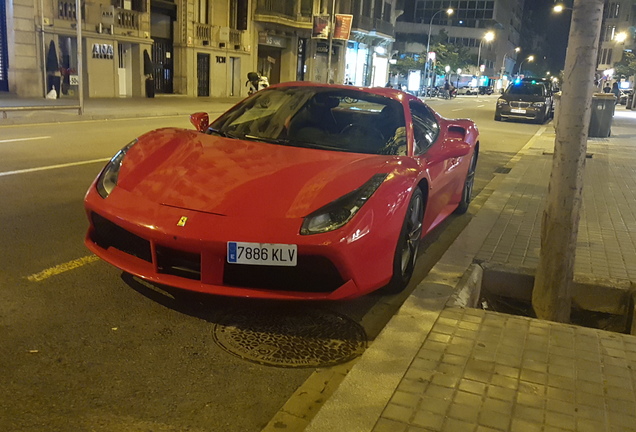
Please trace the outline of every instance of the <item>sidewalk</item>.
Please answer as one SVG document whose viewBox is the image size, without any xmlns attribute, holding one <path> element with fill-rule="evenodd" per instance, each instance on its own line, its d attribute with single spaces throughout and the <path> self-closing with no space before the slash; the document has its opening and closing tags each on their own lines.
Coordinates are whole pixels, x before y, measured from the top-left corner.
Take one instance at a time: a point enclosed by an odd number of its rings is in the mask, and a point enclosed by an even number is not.
<svg viewBox="0 0 636 432">
<path fill-rule="evenodd" d="M 74 121 L 122 118 L 140 118 L 152 116 L 164 116 L 187 115 L 200 111 L 220 114 L 242 99 L 238 97 L 219 98 L 203 97 L 191 97 L 179 95 L 158 95 L 154 98 L 87 98 L 84 102 L 84 114 L 79 116 L 77 107 L 80 103 L 75 99 L 65 99 L 49 100 L 42 98 L 34 98 L 28 99 L 16 98 L 6 93 L 0 93 L 0 126 L 39 123 L 53 123 Z M 2 111 L 6 107 L 12 109 L 16 107 L 36 107 L 32 110 L 28 109 L 16 111 Z"/>
<path fill-rule="evenodd" d="M 481 269 L 475 262 L 512 272 L 533 273 L 538 261 L 541 217 L 549 178 L 555 136 L 553 127 L 548 123 L 510 163 L 511 172 L 494 179 L 493 193 L 464 231 L 367 350 L 306 428 L 305 432 L 421 432 L 425 431 L 464 432 L 510 431 L 515 432 L 623 432 L 636 431 L 636 336 L 457 306 L 469 294 L 457 289 L 480 285 Z M 601 302 L 600 309 L 611 306 L 607 297 L 626 295 L 636 284 L 636 113 L 617 106 L 610 139 L 589 139 L 584 181 L 583 205 L 576 253 L 575 280 L 582 284 L 593 282 L 602 296 L 577 293 L 580 303 Z"/>
</svg>

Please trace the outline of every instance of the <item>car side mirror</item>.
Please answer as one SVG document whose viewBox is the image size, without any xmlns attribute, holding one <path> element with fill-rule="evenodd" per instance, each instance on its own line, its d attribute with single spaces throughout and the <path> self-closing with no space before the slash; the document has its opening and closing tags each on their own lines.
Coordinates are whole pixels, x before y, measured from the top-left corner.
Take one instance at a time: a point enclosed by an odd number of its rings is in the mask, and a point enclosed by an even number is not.
<svg viewBox="0 0 636 432">
<path fill-rule="evenodd" d="M 197 131 L 202 132 L 206 131 L 208 128 L 210 123 L 208 114 L 205 112 L 198 112 L 190 115 L 190 121 L 193 125 Z"/>
</svg>

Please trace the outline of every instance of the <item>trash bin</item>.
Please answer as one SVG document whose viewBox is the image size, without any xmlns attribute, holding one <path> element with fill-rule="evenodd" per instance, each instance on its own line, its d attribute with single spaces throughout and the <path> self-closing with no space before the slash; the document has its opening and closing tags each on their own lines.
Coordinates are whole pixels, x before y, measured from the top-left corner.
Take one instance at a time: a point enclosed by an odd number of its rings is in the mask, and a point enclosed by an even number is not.
<svg viewBox="0 0 636 432">
<path fill-rule="evenodd" d="M 633 109 L 633 101 L 634 93 L 632 93 L 628 95 L 626 99 L 626 109 Z"/>
<path fill-rule="evenodd" d="M 611 132 L 611 128 L 616 102 L 616 96 L 611 93 L 594 93 L 592 100 L 592 110 L 588 134 L 589 137 L 598 137 L 605 138 L 610 136 Z"/>
</svg>

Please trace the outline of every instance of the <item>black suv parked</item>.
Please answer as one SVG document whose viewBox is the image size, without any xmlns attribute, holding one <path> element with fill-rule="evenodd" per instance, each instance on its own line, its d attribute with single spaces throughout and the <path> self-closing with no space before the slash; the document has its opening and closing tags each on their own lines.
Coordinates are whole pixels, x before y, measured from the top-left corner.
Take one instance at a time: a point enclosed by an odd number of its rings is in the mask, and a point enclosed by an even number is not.
<svg viewBox="0 0 636 432">
<path fill-rule="evenodd" d="M 498 99 L 494 118 L 497 122 L 503 119 L 520 119 L 531 120 L 541 124 L 551 117 L 553 110 L 553 97 L 551 87 L 542 80 L 530 79 L 515 80 Z"/>
</svg>

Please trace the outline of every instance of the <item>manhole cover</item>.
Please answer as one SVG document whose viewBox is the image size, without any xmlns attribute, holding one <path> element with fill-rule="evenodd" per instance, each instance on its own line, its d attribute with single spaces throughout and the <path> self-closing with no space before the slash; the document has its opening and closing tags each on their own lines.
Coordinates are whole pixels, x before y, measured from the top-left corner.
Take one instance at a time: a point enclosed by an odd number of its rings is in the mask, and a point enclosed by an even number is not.
<svg viewBox="0 0 636 432">
<path fill-rule="evenodd" d="M 366 335 L 362 327 L 347 317 L 329 311 L 310 309 L 305 310 L 263 313 L 259 316 L 241 312 L 226 315 L 214 328 L 214 338 L 218 345 L 230 353 L 246 360 L 262 364 L 283 367 L 317 367 L 333 365 L 345 362 L 361 355 L 366 347 Z"/>
</svg>

